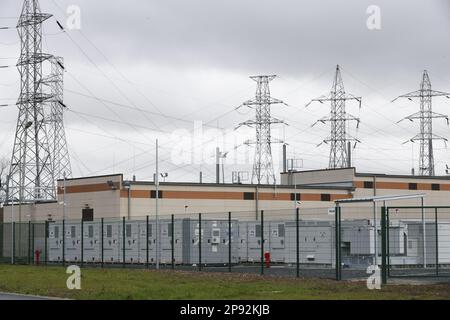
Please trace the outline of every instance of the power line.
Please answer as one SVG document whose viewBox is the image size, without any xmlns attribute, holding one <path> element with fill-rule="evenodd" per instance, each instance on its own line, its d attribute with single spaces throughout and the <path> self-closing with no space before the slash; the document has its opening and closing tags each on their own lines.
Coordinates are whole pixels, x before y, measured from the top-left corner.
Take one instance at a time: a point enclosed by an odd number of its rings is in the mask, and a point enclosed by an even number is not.
<svg viewBox="0 0 450 320">
<path fill-rule="evenodd" d="M 57 21 L 58 25 L 63 32 L 80 51 L 85 57 L 112 85 L 117 91 L 117 92 L 125 98 L 130 104 L 134 105 L 134 104 L 124 92 L 116 85 L 112 79 L 105 74 L 95 62 L 85 51 L 71 36 L 68 32 L 65 31 L 61 24 Z M 145 118 L 149 121 L 155 126 L 157 127 L 157 124 L 150 118 L 149 118 L 144 114 L 143 114 Z"/>
<path fill-rule="evenodd" d="M 73 75 L 72 73 L 68 72 L 69 75 L 85 90 L 93 97 L 95 97 L 95 96 L 89 88 L 88 88 Z M 97 98 L 94 98 L 104 106 L 119 119 L 122 119 L 119 114 L 107 104 L 101 100 Z M 124 123 L 135 131 L 139 134 L 143 134 L 137 130 L 136 127 L 139 127 L 134 124 L 121 120 L 117 122 Z M 98 118 L 102 118 L 97 116 L 96 116 Z"/>
<path fill-rule="evenodd" d="M 80 92 L 74 90 L 66 89 L 66 91 L 77 95 L 80 96 L 95 100 L 104 102 L 113 105 L 132 110 L 134 110 L 146 113 L 157 116 L 161 116 L 159 115 L 161 114 L 147 110 L 134 106 L 127 105 L 122 103 L 120 103 L 90 95 L 84 94 Z M 165 115 L 165 117 L 174 120 L 182 122 L 191 123 L 192 121 L 182 118 L 173 116 Z M 210 125 L 206 126 L 212 127 L 214 127 Z M 226 129 L 224 128 L 218 128 L 220 129 Z M 159 131 L 161 130 L 157 129 L 155 129 Z M 215 125 L 214 128 L 217 128 Z M 233 111 L 235 110 L 231 110 L 231 112 Z"/>
</svg>

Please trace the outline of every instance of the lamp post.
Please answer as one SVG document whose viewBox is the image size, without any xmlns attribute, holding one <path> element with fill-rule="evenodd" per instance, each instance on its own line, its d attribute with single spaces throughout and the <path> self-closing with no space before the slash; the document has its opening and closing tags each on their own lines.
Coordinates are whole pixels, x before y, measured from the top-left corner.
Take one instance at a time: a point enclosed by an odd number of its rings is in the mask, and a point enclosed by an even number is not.
<svg viewBox="0 0 450 320">
<path fill-rule="evenodd" d="M 132 219 L 131 218 L 131 182 L 128 180 L 123 182 L 123 186 L 127 189 L 128 195 L 127 213 L 128 220 Z"/>
<path fill-rule="evenodd" d="M 156 198 L 155 206 L 156 220 L 156 232 L 157 236 L 156 247 L 156 269 L 160 268 L 160 236 L 159 215 L 159 143 L 157 138 L 156 143 L 156 172 L 155 176 Z"/>
</svg>

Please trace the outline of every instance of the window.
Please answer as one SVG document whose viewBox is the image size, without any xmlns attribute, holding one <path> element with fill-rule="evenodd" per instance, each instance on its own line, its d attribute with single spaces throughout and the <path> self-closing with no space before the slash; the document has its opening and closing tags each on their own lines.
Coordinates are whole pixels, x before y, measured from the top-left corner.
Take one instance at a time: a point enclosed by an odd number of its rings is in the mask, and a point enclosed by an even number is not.
<svg viewBox="0 0 450 320">
<path fill-rule="evenodd" d="M 218 230 L 213 230 L 213 237 L 219 237 L 220 235 L 220 231 Z"/>
<path fill-rule="evenodd" d="M 148 234 L 149 232 L 148 236 L 151 237 L 152 237 L 152 226 L 154 225 L 150 224 L 148 226 Z"/>
<path fill-rule="evenodd" d="M 409 190 L 417 190 L 417 183 L 409 183 Z"/>
<path fill-rule="evenodd" d="M 367 189 L 373 189 L 374 187 L 374 183 L 371 181 L 364 181 L 364 188 Z"/>
<path fill-rule="evenodd" d="M 440 189 L 440 184 L 432 184 L 432 190 L 435 191 L 439 191 Z"/>
<path fill-rule="evenodd" d="M 403 243 L 404 251 L 403 255 L 406 256 L 407 256 L 408 252 L 408 247 L 407 242 L 408 244 L 408 238 L 406 233 L 404 233 L 403 236 Z"/>
<path fill-rule="evenodd" d="M 408 243 L 408 249 L 413 249 L 413 241 L 409 240 Z"/>
<path fill-rule="evenodd" d="M 171 223 L 169 223 L 168 226 L 168 236 L 171 237 L 173 236 L 172 230 L 173 232 L 172 228 L 173 224 Z"/>
<path fill-rule="evenodd" d="M 58 238 L 59 236 L 59 226 L 55 226 L 54 229 L 54 234 L 55 238 Z"/>
<path fill-rule="evenodd" d="M 91 226 L 88 226 L 88 236 L 89 238 L 93 238 L 94 236 L 94 228 L 91 224 Z"/>
<path fill-rule="evenodd" d="M 255 237 L 260 238 L 261 236 L 261 225 L 256 225 L 255 228 Z"/>
<path fill-rule="evenodd" d="M 244 200 L 254 200 L 255 198 L 255 194 L 251 192 L 245 192 L 243 196 L 244 198 Z"/>
<path fill-rule="evenodd" d="M 156 190 L 152 190 L 151 193 L 151 197 L 152 199 L 156 199 Z M 159 190 L 159 197 L 157 198 L 162 199 L 163 197 L 163 192 Z"/>
<path fill-rule="evenodd" d="M 82 220 L 86 222 L 92 222 L 94 219 L 94 210 L 90 208 L 84 208 L 82 211 Z"/>
<path fill-rule="evenodd" d="M 331 195 L 329 194 L 321 194 L 321 201 L 327 201 L 327 202 L 331 201 Z"/>
<path fill-rule="evenodd" d="M 285 237 L 285 225 L 283 224 L 278 224 L 278 236 L 281 237 Z"/>
<path fill-rule="evenodd" d="M 301 201 L 301 194 L 299 193 L 291 193 L 291 201 Z"/>
<path fill-rule="evenodd" d="M 108 238 L 112 238 L 112 225 L 107 225 L 106 228 L 107 226 L 106 230 L 107 228 L 107 233 L 106 237 Z"/>
<path fill-rule="evenodd" d="M 70 230 L 71 234 L 71 238 L 75 238 L 76 236 L 76 228 L 75 226 L 71 226 L 71 232 Z"/>
<path fill-rule="evenodd" d="M 132 226 L 131 224 L 127 224 L 126 227 L 126 231 L 125 229 L 126 235 L 126 237 L 129 238 L 132 236 Z"/>
</svg>

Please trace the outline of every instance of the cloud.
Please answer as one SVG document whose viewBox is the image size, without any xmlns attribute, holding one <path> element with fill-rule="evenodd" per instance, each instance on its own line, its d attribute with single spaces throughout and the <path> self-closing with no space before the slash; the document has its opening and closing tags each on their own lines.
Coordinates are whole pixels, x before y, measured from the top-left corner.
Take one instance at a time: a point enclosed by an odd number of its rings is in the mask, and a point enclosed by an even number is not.
<svg viewBox="0 0 450 320">
<path fill-rule="evenodd" d="M 361 117 L 362 123 L 358 133 L 354 127 L 349 128 L 353 134 L 358 134 L 363 143 L 355 152 L 355 161 L 361 171 L 408 173 L 413 162 L 413 147 L 400 145 L 418 130 L 417 124 L 394 124 L 400 119 L 418 109 L 418 105 L 409 102 L 389 103 L 395 96 L 418 89 L 422 70 L 428 69 L 436 90 L 450 91 L 449 52 L 450 9 L 448 1 L 379 0 L 375 1 L 357 0 L 229 0 L 225 1 L 197 0 L 136 0 L 98 1 L 78 0 L 41 0 L 42 10 L 56 15 L 44 25 L 44 51 L 64 56 L 66 65 L 66 102 L 72 111 L 66 115 L 70 146 L 89 170 L 80 165 L 74 166 L 78 174 L 107 172 L 105 164 L 114 161 L 114 170 L 130 172 L 132 167 L 142 167 L 142 177 L 151 177 L 153 154 L 150 141 L 157 137 L 152 128 L 170 132 L 179 129 L 192 129 L 195 119 L 217 126 L 231 128 L 252 116 L 251 112 L 243 114 L 231 111 L 255 93 L 254 82 L 248 79 L 248 75 L 272 73 L 280 75 L 272 84 L 272 95 L 291 104 L 289 108 L 273 108 L 274 115 L 291 123 L 283 132 L 290 145 L 290 157 L 303 158 L 307 169 L 327 166 L 328 146 L 316 147 L 329 133 L 327 126 L 309 126 L 330 111 L 326 105 L 316 105 L 304 111 L 303 105 L 309 100 L 330 90 L 335 64 L 342 65 L 345 85 L 348 91 L 364 98 L 361 111 L 349 104 L 349 111 Z M 0 152 L 9 153 L 12 146 L 11 131 L 18 111 L 13 107 L 0 111 L 6 124 L 0 123 Z M 64 24 L 67 17 L 65 10 L 70 5 L 78 5 L 81 10 L 82 31 L 68 31 L 70 38 L 58 29 L 55 19 Z M 17 98 L 18 86 L 4 86 L 18 80 L 18 73 L 13 69 L 0 71 L 0 98 Z M 17 57 L 19 49 L 17 33 L 13 30 L 0 33 L 0 46 L 3 57 Z M 366 26 L 368 5 L 378 5 L 381 11 L 381 30 L 371 32 Z M 174 171 L 170 179 L 196 179 L 200 167 L 178 169 L 169 162 L 167 166 Z M 17 16 L 21 10 L 17 0 L 1 0 L 0 8 L 3 17 Z M 440 173 L 447 155 L 446 151 L 437 150 Z M 436 123 L 436 132 L 445 136 L 450 136 L 445 124 Z M 436 112 L 446 113 L 447 108 L 444 100 L 436 100 Z M 135 150 L 145 151 L 135 163 L 130 158 Z M 103 151 L 92 158 L 90 150 L 94 150 L 101 144 Z M 214 179 L 213 167 L 207 167 L 205 176 Z M 15 24 L 14 20 L 0 19 L 1 24 Z M 168 151 L 162 157 L 171 158 Z M 230 166 L 228 176 L 235 167 Z M 116 102 L 111 104 L 98 99 Z"/>
</svg>

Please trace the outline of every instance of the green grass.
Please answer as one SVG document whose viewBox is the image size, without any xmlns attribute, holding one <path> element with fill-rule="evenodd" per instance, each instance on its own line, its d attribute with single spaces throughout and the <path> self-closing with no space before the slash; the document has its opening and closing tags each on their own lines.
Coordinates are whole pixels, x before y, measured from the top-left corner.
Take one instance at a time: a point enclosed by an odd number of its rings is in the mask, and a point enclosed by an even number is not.
<svg viewBox="0 0 450 320">
<path fill-rule="evenodd" d="M 365 299 L 450 299 L 450 284 L 428 285 L 389 285 L 380 290 L 371 291 L 366 288 L 365 282 L 338 282 L 331 280 L 295 279 L 267 277 L 262 277 L 254 275 L 206 273 L 113 269 L 93 269 L 87 268 L 82 270 L 82 290 L 68 290 L 66 286 L 67 275 L 63 267 L 40 267 L 0 265 L 0 292 L 8 292 L 76 299 L 99 299 L 103 300 L 116 299 L 140 300 L 145 299 L 176 299 L 199 300 L 205 299 L 226 300 L 247 299 L 251 300 L 276 299 Z"/>
</svg>

